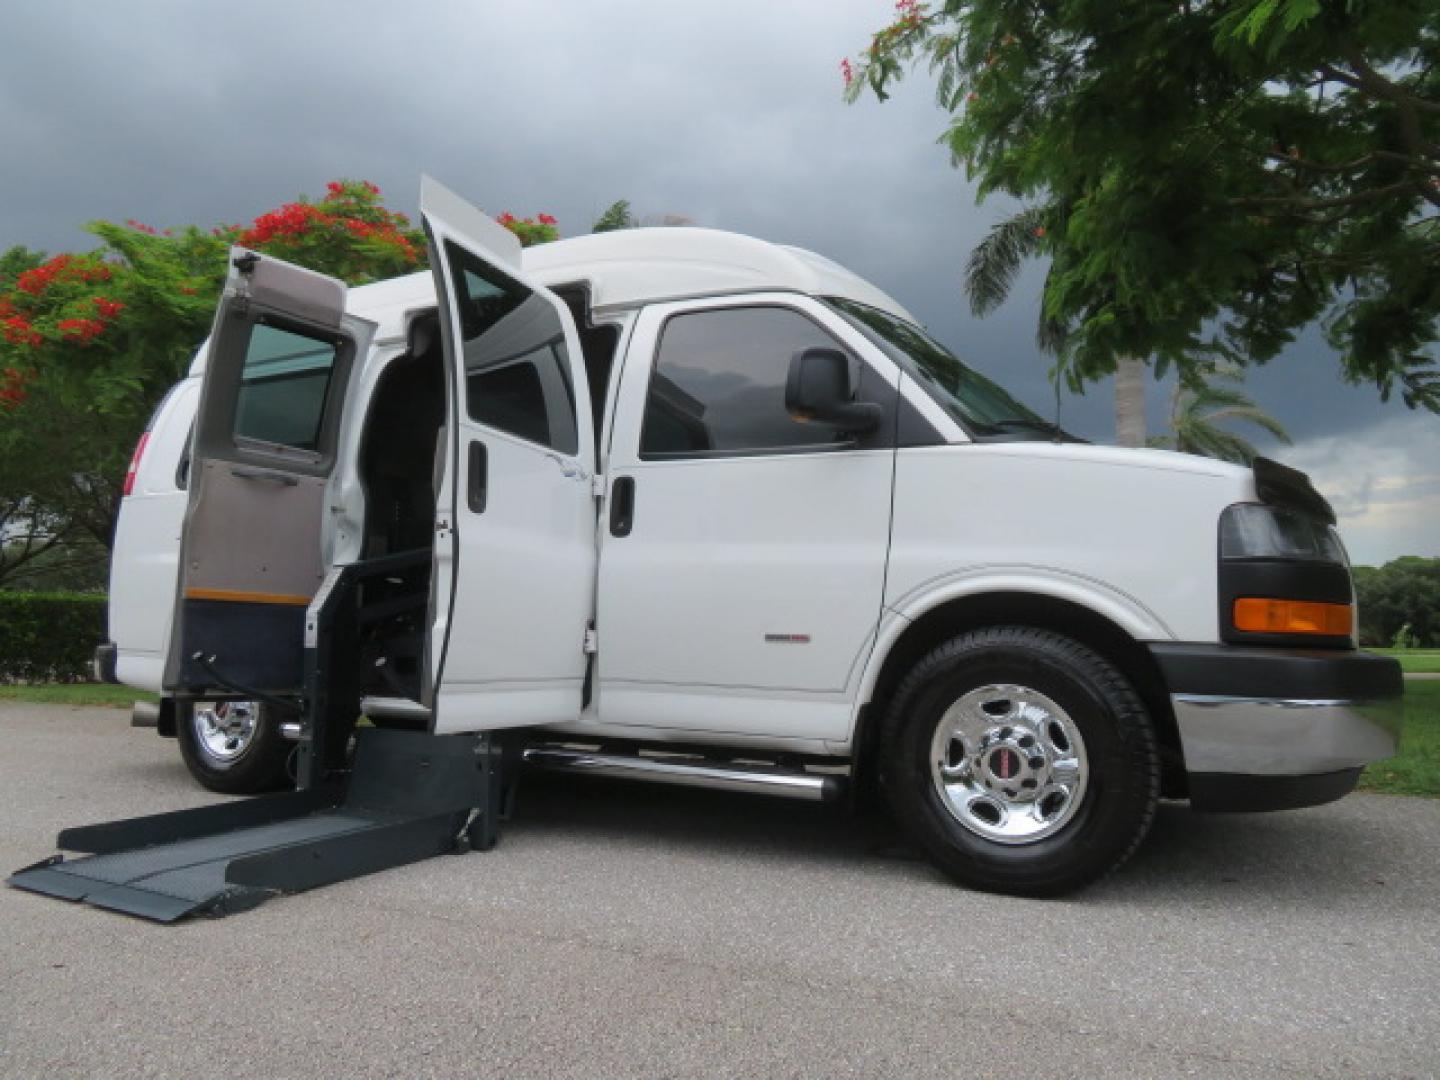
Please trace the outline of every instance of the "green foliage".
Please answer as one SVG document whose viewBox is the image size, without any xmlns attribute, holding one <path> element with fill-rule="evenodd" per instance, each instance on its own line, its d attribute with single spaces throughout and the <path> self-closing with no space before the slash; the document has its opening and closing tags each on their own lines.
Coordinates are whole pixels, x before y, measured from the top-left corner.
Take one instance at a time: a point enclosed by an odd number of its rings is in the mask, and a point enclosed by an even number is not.
<svg viewBox="0 0 1440 1080">
<path fill-rule="evenodd" d="M 30 546 L 0 553 L 0 581 L 17 553 L 30 553 L 69 539 L 110 545 L 126 465 L 145 423 L 165 393 L 185 373 L 197 347 L 209 332 L 231 245 L 238 244 L 359 284 L 411 272 L 424 266 L 424 241 L 405 216 L 384 207 L 377 187 L 364 181 L 336 180 L 316 202 L 302 197 L 257 217 L 250 225 L 158 230 L 138 222 L 95 222 L 86 227 L 101 241 L 96 251 L 50 257 L 18 246 L 0 255 L 0 524 L 21 522 Z M 543 213 L 534 219 L 499 218 L 528 245 L 558 238 L 555 219 Z"/>
<path fill-rule="evenodd" d="M 106 598 L 102 595 L 47 593 L 0 592 L 0 683 L 29 682 L 72 682 L 88 679 L 95 647 L 105 639 Z"/>
<path fill-rule="evenodd" d="M 1036 6 L 994 0 L 899 1 L 895 20 L 877 34 L 857 67 L 842 64 L 850 99 L 869 89 L 879 96 L 913 64 L 927 65 L 936 76 L 938 104 L 952 116 L 943 140 L 985 196 L 998 191 L 1023 200 L 1040 233 L 1018 253 L 1050 258 L 1041 318 L 1072 386 L 1110 372 L 1119 356 L 1152 357 L 1161 373 L 1172 363 L 1262 363 L 1291 341 L 1299 328 L 1321 319 L 1349 380 L 1374 382 L 1384 398 L 1397 390 L 1408 405 L 1440 411 L 1440 373 L 1434 353 L 1440 310 L 1440 6 L 1426 0 L 1231 0 L 1218 4 L 1124 4 L 1095 0 Z M 995 305 L 994 292 L 979 294 L 982 308 Z"/>
<path fill-rule="evenodd" d="M 1192 371 L 1190 381 L 1178 379 L 1173 396 L 1170 419 L 1171 434 L 1149 440 L 1149 445 L 1250 465 L 1259 452 L 1248 440 L 1222 427 L 1226 423 L 1249 423 L 1262 428 L 1282 443 L 1290 444 L 1290 437 L 1279 421 L 1258 407 L 1236 386 L 1226 386 L 1221 383 L 1238 383 L 1242 377 L 1239 368 L 1220 366 L 1205 373 L 1207 381 Z"/>
<path fill-rule="evenodd" d="M 1353 571 L 1359 613 L 1361 642 L 1366 645 L 1412 647 L 1440 646 L 1440 558 L 1405 556 L 1390 562 L 1379 568 L 1356 566 Z M 1402 631 L 1405 636 L 1406 646 L 1400 646 Z"/>
<path fill-rule="evenodd" d="M 591 233 L 600 233 L 638 227 L 639 221 L 632 215 L 629 201 L 621 198 L 607 208 L 595 222 L 592 227 Z"/>
<path fill-rule="evenodd" d="M 1400 795 L 1440 797 L 1440 681 L 1407 680 L 1405 686 L 1405 716 L 1399 751 L 1395 757 L 1367 767 L 1360 781 L 1361 790 Z"/>
<path fill-rule="evenodd" d="M 559 238 L 557 219 L 548 214 L 542 213 L 533 218 L 517 218 L 509 212 L 504 212 L 495 220 L 516 235 L 523 248 L 553 241 Z"/>
</svg>

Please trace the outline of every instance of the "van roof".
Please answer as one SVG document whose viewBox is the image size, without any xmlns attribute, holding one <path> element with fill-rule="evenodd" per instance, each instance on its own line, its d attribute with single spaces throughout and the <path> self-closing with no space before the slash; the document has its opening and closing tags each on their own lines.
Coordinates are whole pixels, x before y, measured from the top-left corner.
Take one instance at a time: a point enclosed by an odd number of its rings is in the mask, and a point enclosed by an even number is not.
<svg viewBox="0 0 1440 1080">
<path fill-rule="evenodd" d="M 762 290 L 793 291 L 811 295 L 846 297 L 915 321 L 893 298 L 852 272 L 816 253 L 728 231 L 685 226 L 620 230 L 565 239 L 522 250 L 522 269 L 547 287 L 584 283 L 589 288 L 591 307 L 599 312 L 670 299 Z M 432 277 L 428 271 L 350 289 L 348 310 L 379 325 L 377 340 L 402 336 L 408 313 L 435 303 Z"/>
</svg>

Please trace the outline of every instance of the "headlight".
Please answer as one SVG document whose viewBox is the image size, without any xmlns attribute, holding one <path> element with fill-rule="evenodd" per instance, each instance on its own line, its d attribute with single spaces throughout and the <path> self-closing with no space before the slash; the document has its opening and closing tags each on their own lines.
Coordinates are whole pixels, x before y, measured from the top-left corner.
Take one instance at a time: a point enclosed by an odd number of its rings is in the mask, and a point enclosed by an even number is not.
<svg viewBox="0 0 1440 1080">
<path fill-rule="evenodd" d="M 1290 509 L 1257 504 L 1240 504 L 1229 507 L 1222 516 L 1220 526 L 1220 554 L 1222 559 L 1285 559 L 1330 562 L 1348 566 L 1347 556 L 1335 529 L 1324 522 Z"/>
<path fill-rule="evenodd" d="M 1238 504 L 1225 509 L 1219 523 L 1219 612 L 1222 640 L 1233 644 L 1351 647 L 1354 624 L 1353 594 L 1346 552 L 1333 526 L 1297 508 L 1262 504 Z"/>
</svg>

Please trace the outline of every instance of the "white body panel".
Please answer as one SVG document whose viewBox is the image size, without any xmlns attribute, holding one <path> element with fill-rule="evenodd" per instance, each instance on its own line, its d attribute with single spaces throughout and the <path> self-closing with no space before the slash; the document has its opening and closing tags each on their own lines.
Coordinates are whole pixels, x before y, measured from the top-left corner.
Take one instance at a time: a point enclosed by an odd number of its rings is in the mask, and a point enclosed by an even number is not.
<svg viewBox="0 0 1440 1080">
<path fill-rule="evenodd" d="M 912 619 L 944 600 L 981 592 L 1022 591 L 1072 600 L 1105 616 L 1139 640 L 1218 641 L 1216 523 L 1224 506 L 1255 498 L 1250 470 L 1183 454 L 1031 442 L 986 444 L 902 450 L 897 459 L 894 533 L 886 591 L 886 608 Z"/>
<path fill-rule="evenodd" d="M 157 411 L 132 489 L 119 516 L 113 548 L 109 589 L 109 635 L 117 646 L 117 678 L 123 683 L 146 691 L 160 691 L 168 652 L 177 582 L 180 541 L 188 495 L 179 485 L 179 465 L 188 445 L 200 391 L 200 379 L 188 378 L 176 386 Z"/>
<path fill-rule="evenodd" d="M 873 640 L 883 592 L 894 449 L 826 451 L 643 461 L 638 446 L 658 334 L 669 317 L 735 306 L 774 305 L 801 312 L 857 352 L 893 388 L 898 377 L 891 363 L 813 300 L 788 294 L 757 293 L 738 298 L 648 306 L 632 330 L 611 438 L 608 482 L 630 476 L 636 485 L 634 531 L 617 538 L 603 527 L 598 608 L 601 639 L 597 720 L 606 725 L 666 726 L 678 732 L 730 733 L 816 739 L 843 737 L 850 721 L 852 692 Z"/>
</svg>

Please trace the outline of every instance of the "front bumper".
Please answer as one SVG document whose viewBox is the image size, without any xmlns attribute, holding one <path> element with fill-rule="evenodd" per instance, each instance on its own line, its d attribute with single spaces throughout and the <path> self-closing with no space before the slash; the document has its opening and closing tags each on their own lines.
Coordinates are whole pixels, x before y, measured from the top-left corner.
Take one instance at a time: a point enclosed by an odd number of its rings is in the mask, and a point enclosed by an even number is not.
<svg viewBox="0 0 1440 1080">
<path fill-rule="evenodd" d="M 1188 775 L 1192 804 L 1198 809 L 1270 809 L 1317 804 L 1338 798 L 1352 788 L 1363 766 L 1395 754 L 1403 721 L 1403 677 L 1397 661 L 1359 652 L 1165 644 L 1151 647 L 1170 691 Z"/>
</svg>

